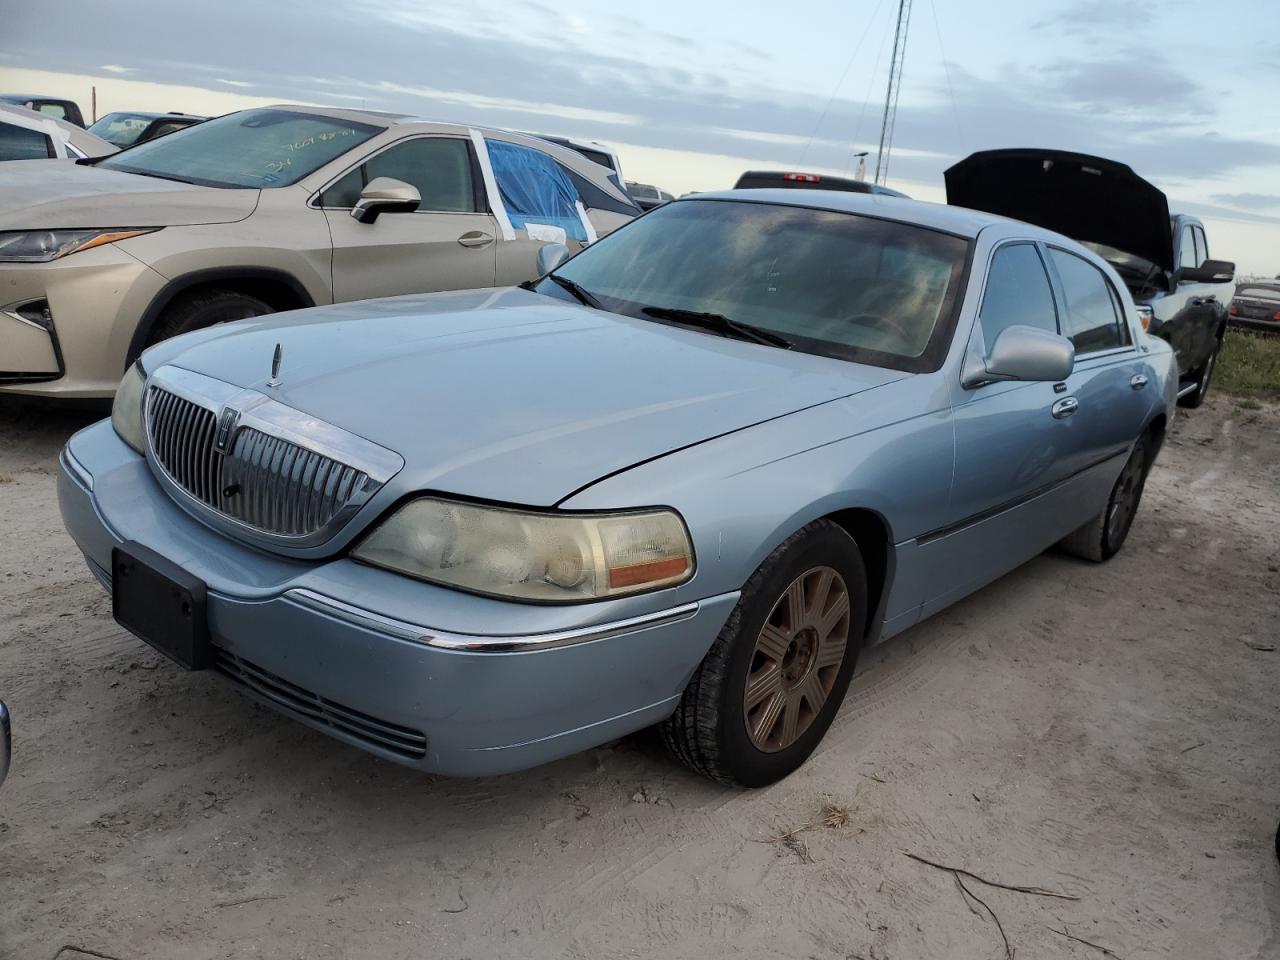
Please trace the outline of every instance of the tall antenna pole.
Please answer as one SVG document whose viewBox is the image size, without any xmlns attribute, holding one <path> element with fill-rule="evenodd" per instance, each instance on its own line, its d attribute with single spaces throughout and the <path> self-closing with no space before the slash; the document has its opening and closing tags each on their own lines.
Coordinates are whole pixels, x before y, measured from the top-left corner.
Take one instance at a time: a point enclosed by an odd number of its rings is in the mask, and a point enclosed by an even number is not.
<svg viewBox="0 0 1280 960">
<path fill-rule="evenodd" d="M 912 0 L 900 0 L 898 16 L 886 95 L 886 99 L 876 165 L 874 183 L 883 184 L 887 178 L 904 59 Z"/>
</svg>

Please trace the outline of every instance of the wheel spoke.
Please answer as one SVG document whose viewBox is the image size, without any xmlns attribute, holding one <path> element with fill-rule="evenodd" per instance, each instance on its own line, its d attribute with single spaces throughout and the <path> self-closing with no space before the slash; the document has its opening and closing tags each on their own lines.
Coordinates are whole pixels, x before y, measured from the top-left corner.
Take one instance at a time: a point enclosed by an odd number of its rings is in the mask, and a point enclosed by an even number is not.
<svg viewBox="0 0 1280 960">
<path fill-rule="evenodd" d="M 796 738 L 798 734 L 801 697 L 794 693 L 786 699 L 783 714 L 780 741 L 782 746 L 789 746 Z"/>
<path fill-rule="evenodd" d="M 782 672 L 778 663 L 772 662 L 763 667 L 748 678 L 745 695 L 745 707 L 747 711 L 752 710 L 765 699 L 781 690 Z"/>
<path fill-rule="evenodd" d="M 821 617 L 816 627 L 820 640 L 825 640 L 849 610 L 849 599 L 847 593 L 842 593 L 831 607 Z"/>
<path fill-rule="evenodd" d="M 819 712 L 827 697 L 827 693 L 823 688 L 816 670 L 810 672 L 798 688 L 796 692 L 807 702 L 811 710 L 815 715 Z"/>
<path fill-rule="evenodd" d="M 847 634 L 829 635 L 821 641 L 814 669 L 820 669 L 839 665 L 843 660 L 847 644 Z"/>
<path fill-rule="evenodd" d="M 790 637 L 781 630 L 771 624 L 766 624 L 762 629 L 756 644 L 756 649 L 777 664 L 781 663 L 790 642 Z"/>
<path fill-rule="evenodd" d="M 786 703 L 786 699 L 781 692 L 777 692 L 764 706 L 756 719 L 753 729 L 753 738 L 759 745 L 767 742 L 771 733 L 776 725 Z"/>
<path fill-rule="evenodd" d="M 811 624 L 817 624 L 827 606 L 834 577 L 834 571 L 828 568 L 822 568 L 818 574 L 817 583 L 813 591 L 810 601 L 807 605 L 806 621 Z"/>
<path fill-rule="evenodd" d="M 791 632 L 797 631 L 803 624 L 805 620 L 805 601 L 803 581 L 803 577 L 793 582 L 786 592 L 786 598 L 788 610 L 788 626 Z"/>
</svg>

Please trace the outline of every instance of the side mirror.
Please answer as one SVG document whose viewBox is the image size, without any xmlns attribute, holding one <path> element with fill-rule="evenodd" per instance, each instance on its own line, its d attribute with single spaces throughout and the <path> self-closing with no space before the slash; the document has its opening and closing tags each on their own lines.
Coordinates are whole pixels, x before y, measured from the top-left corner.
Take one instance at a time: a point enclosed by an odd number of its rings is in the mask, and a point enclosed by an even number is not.
<svg viewBox="0 0 1280 960">
<path fill-rule="evenodd" d="M 557 243 L 549 243 L 539 248 L 536 257 L 536 267 L 539 277 L 544 276 L 555 269 L 570 257 L 570 250 L 565 244 Z"/>
<path fill-rule="evenodd" d="M 419 207 L 421 200 L 419 191 L 411 184 L 389 177 L 379 177 L 370 181 L 363 189 L 359 199 L 351 211 L 351 216 L 360 223 L 371 224 L 383 213 L 413 212 Z"/>
<path fill-rule="evenodd" d="M 1231 262 L 1207 259 L 1198 267 L 1191 268 L 1187 267 L 1181 268 L 1176 273 L 1176 282 L 1217 283 L 1231 282 L 1234 278 L 1235 272 L 1235 264 Z"/>
<path fill-rule="evenodd" d="M 1002 331 L 997 337 L 986 358 L 973 364 L 963 377 L 963 387 L 975 387 L 992 381 L 1028 381 L 1061 382 L 1069 377 L 1074 367 L 1075 351 L 1073 344 L 1066 338 L 1042 329 L 1021 325 L 1013 325 Z"/>
</svg>

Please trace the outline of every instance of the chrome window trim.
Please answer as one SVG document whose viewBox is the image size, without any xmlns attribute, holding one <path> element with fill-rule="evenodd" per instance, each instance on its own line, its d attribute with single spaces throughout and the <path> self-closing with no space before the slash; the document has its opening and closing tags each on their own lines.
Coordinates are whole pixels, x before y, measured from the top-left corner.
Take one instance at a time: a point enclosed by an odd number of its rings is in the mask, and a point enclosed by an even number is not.
<svg viewBox="0 0 1280 960">
<path fill-rule="evenodd" d="M 461 141 L 466 145 L 470 145 L 470 138 L 464 133 L 435 133 L 424 132 L 405 135 L 374 150 L 329 179 L 309 196 L 306 204 L 308 208 L 318 210 L 350 211 L 354 207 L 322 206 L 319 201 L 321 195 L 359 167 L 392 148 L 416 139 L 452 139 Z M 487 211 L 481 210 L 460 211 L 434 210 L 420 208 L 412 212 L 416 214 L 448 214 L 464 216 L 491 216 Z M 473 194 L 476 186 L 473 182 Z"/>
<path fill-rule="evenodd" d="M 243 388 L 179 367 L 165 365 L 147 377 L 144 395 L 144 427 L 147 463 L 166 491 L 186 512 L 229 535 L 261 546 L 306 548 L 329 541 L 382 486 L 405 466 L 401 456 L 379 445 L 285 405 L 256 390 Z M 311 533 L 300 535 L 279 534 L 263 530 L 220 511 L 198 499 L 171 476 L 152 450 L 152 428 L 153 386 L 163 389 L 219 416 L 227 406 L 240 413 L 225 446 L 230 449 L 239 430 L 249 427 L 359 470 L 369 479 L 327 523 Z"/>
<path fill-rule="evenodd" d="M 293 588 L 282 594 L 286 600 L 352 625 L 441 650 L 482 653 L 535 651 L 607 639 L 640 630 L 673 624 L 692 618 L 700 610 L 700 601 L 689 602 L 672 608 L 601 624 L 541 634 L 494 636 L 473 635 L 443 631 L 384 616 L 304 588 Z M 736 597 L 736 593 L 724 596 Z"/>
</svg>

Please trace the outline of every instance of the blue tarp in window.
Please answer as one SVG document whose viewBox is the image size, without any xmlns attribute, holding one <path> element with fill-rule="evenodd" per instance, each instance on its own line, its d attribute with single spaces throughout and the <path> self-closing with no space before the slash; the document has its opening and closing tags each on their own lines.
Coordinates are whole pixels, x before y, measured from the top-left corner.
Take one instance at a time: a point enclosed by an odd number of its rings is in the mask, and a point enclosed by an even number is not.
<svg viewBox="0 0 1280 960">
<path fill-rule="evenodd" d="M 529 222 L 550 225 L 563 228 L 567 236 L 583 242 L 587 241 L 587 234 L 576 207 L 579 195 L 572 182 L 552 158 L 538 150 L 506 142 L 486 139 L 491 164 L 501 197 L 513 227 L 522 228 Z"/>
</svg>

